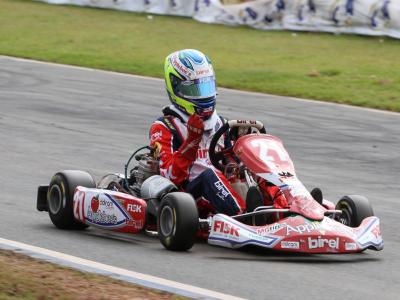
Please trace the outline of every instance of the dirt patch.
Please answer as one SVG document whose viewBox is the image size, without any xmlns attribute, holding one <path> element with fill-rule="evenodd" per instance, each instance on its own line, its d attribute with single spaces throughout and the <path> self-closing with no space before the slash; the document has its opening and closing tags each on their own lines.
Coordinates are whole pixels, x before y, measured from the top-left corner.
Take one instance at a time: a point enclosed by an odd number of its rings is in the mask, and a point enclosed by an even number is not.
<svg viewBox="0 0 400 300">
<path fill-rule="evenodd" d="M 114 279 L 104 276 L 79 271 L 31 258 L 27 256 L 4 250 L 0 250 L 0 300 L 23 299 L 36 299 L 40 300 L 55 299 L 93 300 L 106 299 L 116 299 L 120 300 L 129 299 L 173 299 L 175 300 L 187 298 L 168 293 L 146 288 Z"/>
</svg>

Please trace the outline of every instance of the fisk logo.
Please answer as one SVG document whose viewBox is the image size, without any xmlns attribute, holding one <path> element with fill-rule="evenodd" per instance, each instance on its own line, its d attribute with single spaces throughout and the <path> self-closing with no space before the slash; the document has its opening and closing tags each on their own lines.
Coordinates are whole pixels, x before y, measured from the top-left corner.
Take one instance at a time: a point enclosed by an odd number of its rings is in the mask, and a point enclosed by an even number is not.
<svg viewBox="0 0 400 300">
<path fill-rule="evenodd" d="M 334 249 L 339 249 L 339 238 L 333 239 L 325 239 L 318 236 L 318 238 L 316 239 L 312 239 L 310 236 L 308 239 L 308 248 L 311 249 L 323 248 L 327 246 L 328 247 Z"/>
<path fill-rule="evenodd" d="M 239 237 L 239 233 L 238 232 L 239 228 L 233 225 L 222 221 L 216 220 L 213 225 L 213 231 L 231 235 Z"/>
<path fill-rule="evenodd" d="M 130 212 L 141 213 L 142 211 L 142 206 L 135 204 L 128 204 L 127 206 L 127 210 Z"/>
</svg>

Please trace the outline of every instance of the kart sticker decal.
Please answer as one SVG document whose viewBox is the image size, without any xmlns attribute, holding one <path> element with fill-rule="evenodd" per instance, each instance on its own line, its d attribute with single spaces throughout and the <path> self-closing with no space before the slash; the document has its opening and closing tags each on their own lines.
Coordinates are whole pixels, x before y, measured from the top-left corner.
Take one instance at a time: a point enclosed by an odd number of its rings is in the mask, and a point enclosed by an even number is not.
<svg viewBox="0 0 400 300">
<path fill-rule="evenodd" d="M 359 234 L 357 238 L 359 239 L 366 233 L 367 233 L 372 226 L 373 225 L 379 220 L 376 218 L 374 218 L 372 222 L 367 226 L 361 234 Z"/>
<path fill-rule="evenodd" d="M 98 189 L 92 189 L 90 190 L 86 190 L 84 191 L 86 198 L 91 199 L 91 201 L 86 201 L 86 205 L 81 204 L 84 209 L 84 216 L 86 216 L 86 223 L 92 225 L 99 227 L 107 228 L 112 229 L 117 229 L 125 226 L 132 219 L 126 211 L 112 196 L 104 192 L 104 190 Z"/>
<path fill-rule="evenodd" d="M 126 212 L 125 208 L 121 207 L 117 200 L 116 202 L 109 194 L 105 194 L 114 204 L 121 212 L 125 217 L 125 218 L 129 220 L 130 219 L 131 219 L 130 215 Z"/>
<path fill-rule="evenodd" d="M 263 242 L 258 240 L 250 239 L 243 241 L 237 241 L 225 238 L 213 237 L 209 237 L 209 240 L 221 241 L 237 246 L 243 246 L 249 244 L 258 244 L 269 247 L 270 248 L 274 247 L 274 245 L 282 238 L 270 238 L 272 239 L 268 242 Z"/>
<path fill-rule="evenodd" d="M 361 234 L 358 235 L 357 241 L 360 247 L 364 249 L 369 247 L 371 246 L 376 248 L 377 249 L 383 249 L 383 245 L 384 245 L 380 231 L 379 224 L 379 219 L 375 217 L 373 217 L 373 219 L 367 227 L 363 230 Z M 371 229 L 375 224 L 375 228 L 371 230 Z"/>
<path fill-rule="evenodd" d="M 232 223 L 236 226 L 241 228 L 242 229 L 255 233 L 257 233 L 257 231 L 251 227 L 249 226 L 244 225 L 244 224 L 237 221 L 222 214 L 218 214 L 214 216 L 217 217 L 226 221 L 227 222 Z M 215 217 L 214 219 L 216 219 Z"/>
<path fill-rule="evenodd" d="M 254 244 L 270 248 L 274 247 L 277 243 L 284 238 L 280 236 L 268 235 L 259 235 L 256 230 L 224 215 L 219 214 L 214 217 L 210 234 L 208 239 L 211 244 L 214 243 L 222 242 L 230 244 L 233 247 L 239 247 L 243 246 L 247 244 Z"/>
<path fill-rule="evenodd" d="M 348 251 L 357 250 L 357 244 L 355 243 L 345 243 L 345 250 Z"/>
<path fill-rule="evenodd" d="M 281 241 L 281 248 L 284 249 L 300 249 L 300 242 L 296 241 Z"/>
</svg>

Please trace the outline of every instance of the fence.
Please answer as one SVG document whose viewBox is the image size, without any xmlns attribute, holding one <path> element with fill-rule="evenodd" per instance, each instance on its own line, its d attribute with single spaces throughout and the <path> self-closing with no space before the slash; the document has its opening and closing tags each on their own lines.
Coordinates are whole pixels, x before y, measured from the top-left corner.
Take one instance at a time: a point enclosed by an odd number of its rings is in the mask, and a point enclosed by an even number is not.
<svg viewBox="0 0 400 300">
<path fill-rule="evenodd" d="M 272 30 L 280 29 L 291 30 L 316 31 L 338 33 L 351 33 L 367 35 L 389 36 L 395 38 L 400 38 L 400 0 L 246 0 L 140 0 L 38 0 L 54 4 L 70 4 L 123 10 L 156 14 L 175 15 L 192 17 L 200 22 L 250 26 L 257 29 Z"/>
</svg>

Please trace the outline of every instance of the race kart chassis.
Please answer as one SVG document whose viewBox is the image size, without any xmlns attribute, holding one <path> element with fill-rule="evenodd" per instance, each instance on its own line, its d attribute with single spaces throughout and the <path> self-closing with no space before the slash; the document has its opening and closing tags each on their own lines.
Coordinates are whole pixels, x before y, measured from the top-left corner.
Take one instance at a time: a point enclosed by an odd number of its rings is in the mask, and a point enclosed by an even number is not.
<svg viewBox="0 0 400 300">
<path fill-rule="evenodd" d="M 378 250 L 383 249 L 383 243 L 380 231 L 380 220 L 376 217 L 369 217 L 363 220 L 359 227 L 352 228 L 334 220 L 335 216 L 340 216 L 341 210 L 327 210 L 325 214 L 331 217 L 326 216 L 320 221 L 311 220 L 299 215 L 295 215 L 282 219 L 277 222 L 261 226 L 251 225 L 238 221 L 259 215 L 282 213 L 290 215 L 290 209 L 275 209 L 271 206 L 264 206 L 251 213 L 246 213 L 230 217 L 223 214 L 218 214 L 211 216 L 207 219 L 199 219 L 197 230 L 208 233 L 208 244 L 231 248 L 239 248 L 248 245 L 253 245 L 269 249 L 292 252 L 315 253 L 343 253 L 360 252 L 367 249 Z M 73 195 L 73 216 L 76 221 L 83 224 L 125 233 L 138 233 L 145 230 L 146 220 L 148 206 L 145 200 L 124 193 L 102 189 L 77 186 Z M 48 186 L 43 185 L 38 188 L 37 208 L 41 211 L 50 211 L 47 202 L 47 194 L 53 193 Z M 157 233 L 154 229 L 146 231 L 156 237 Z"/>
<path fill-rule="evenodd" d="M 275 223 L 263 226 L 250 226 L 237 221 L 237 217 L 230 217 L 225 215 L 217 214 L 212 219 L 210 234 L 208 238 L 209 244 L 232 248 L 238 248 L 248 245 L 254 245 L 269 249 L 293 252 L 314 253 L 343 253 L 360 252 L 367 249 L 378 250 L 383 249 L 383 243 L 380 231 L 379 219 L 375 217 L 366 218 L 358 228 L 351 228 L 336 221 L 328 217 L 324 217 L 322 221 L 312 221 L 299 215 L 286 218 Z"/>
<path fill-rule="evenodd" d="M 336 205 L 325 199 L 316 200 L 297 178 L 292 161 L 278 138 L 265 134 L 265 129 L 261 122 L 255 121 L 232 120 L 223 125 L 215 134 L 210 145 L 210 159 L 216 168 L 223 169 L 222 161 L 228 155 L 235 155 L 235 160 L 242 163 L 237 165 L 237 171 L 243 170 L 248 190 L 246 198 L 248 212 L 233 216 L 208 212 L 208 216 L 200 218 L 198 204 L 190 194 L 180 191 L 170 180 L 158 175 L 158 163 L 154 158 L 154 153 L 135 155 L 139 150 L 150 148 L 142 147 L 131 156 L 125 166 L 125 174 L 107 174 L 97 184 L 89 173 L 75 170 L 67 170 L 56 173 L 52 178 L 49 185 L 42 185 L 38 187 L 37 206 L 38 211 L 47 211 L 54 225 L 61 229 L 83 229 L 90 226 L 126 233 L 138 233 L 142 231 L 159 238 L 164 247 L 170 250 L 188 250 L 193 246 L 196 236 L 206 238 L 209 244 L 232 248 L 238 248 L 248 245 L 254 245 L 273 250 L 309 253 L 345 253 L 360 252 L 367 249 L 382 250 L 383 246 L 379 219 L 375 217 L 369 201 L 364 196 L 352 195 L 342 197 Z M 266 191 L 260 190 L 263 183 L 276 187 L 283 202 L 276 201 L 271 205 L 260 205 L 250 208 L 249 199 L 253 201 L 251 195 L 265 195 Z M 231 135 L 230 128 L 244 128 L 245 136 L 236 136 L 237 140 L 233 147 L 217 152 L 216 143 L 223 134 Z M 128 173 L 128 164 L 134 156 L 140 163 Z M 255 133 L 248 131 L 249 127 L 257 129 Z"/>
</svg>

